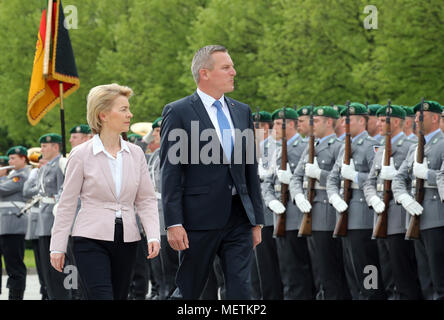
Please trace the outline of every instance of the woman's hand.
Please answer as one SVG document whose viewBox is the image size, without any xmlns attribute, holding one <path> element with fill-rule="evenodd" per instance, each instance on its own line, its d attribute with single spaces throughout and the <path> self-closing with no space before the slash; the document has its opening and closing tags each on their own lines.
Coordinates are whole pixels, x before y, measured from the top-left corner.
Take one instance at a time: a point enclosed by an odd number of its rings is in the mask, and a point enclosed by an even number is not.
<svg viewBox="0 0 444 320">
<path fill-rule="evenodd" d="M 148 254 L 147 259 L 151 259 L 156 257 L 159 253 L 160 249 L 160 243 L 157 241 L 153 241 L 148 243 Z"/>
<path fill-rule="evenodd" d="M 60 272 L 63 272 L 63 268 L 65 260 L 65 253 L 51 253 L 50 256 L 50 261 L 53 268 Z"/>
</svg>

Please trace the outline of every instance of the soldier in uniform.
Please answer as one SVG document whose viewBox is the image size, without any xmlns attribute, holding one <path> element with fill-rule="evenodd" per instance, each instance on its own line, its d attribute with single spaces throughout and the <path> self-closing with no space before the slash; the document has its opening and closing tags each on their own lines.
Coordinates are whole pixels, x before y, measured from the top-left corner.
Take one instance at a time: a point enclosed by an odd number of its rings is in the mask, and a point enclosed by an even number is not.
<svg viewBox="0 0 444 320">
<path fill-rule="evenodd" d="M 332 238 L 332 234 L 336 222 L 334 209 L 329 205 L 325 186 L 327 177 L 339 153 L 342 143 L 336 136 L 334 130 L 339 113 L 331 107 L 325 107 L 314 108 L 314 135 L 318 139 L 315 145 L 315 160 L 313 164 L 308 164 L 308 145 L 305 149 L 291 179 L 290 188 L 290 193 L 300 211 L 312 213 L 312 238 L 314 242 L 316 259 L 319 267 L 318 271 L 323 290 L 324 298 L 328 300 L 342 300 L 351 298 L 345 276 L 343 262 L 341 240 Z M 308 178 L 316 179 L 315 187 L 316 191 L 313 203 L 309 202 L 305 196 L 308 182 Z"/>
<path fill-rule="evenodd" d="M 345 106 L 341 105 L 333 105 L 332 108 L 336 111 L 338 112 L 339 116 L 338 120 L 336 121 L 334 130 L 336 135 L 339 140 L 343 141 L 345 138 L 345 117 L 341 116 L 341 111 L 345 109 Z"/>
<path fill-rule="evenodd" d="M 444 299 L 444 257 L 444 222 L 444 211 L 443 194 L 444 186 L 442 176 L 444 153 L 444 135 L 439 126 L 440 117 L 442 112 L 442 107 L 438 102 L 432 101 L 425 101 L 423 105 L 424 115 L 424 122 L 423 120 L 425 138 L 424 155 L 424 162 L 421 164 L 416 161 L 416 153 L 417 147 L 412 146 L 406 159 L 402 164 L 392 183 L 393 194 L 396 202 L 401 204 L 408 213 L 408 221 L 411 215 L 420 215 L 420 240 L 415 240 L 415 242 L 419 241 L 425 248 L 425 254 L 429 267 L 430 275 L 435 293 L 435 298 L 440 300 Z M 416 178 L 424 179 L 424 199 L 421 205 L 410 195 L 410 186 L 415 184 Z M 421 102 L 414 107 L 416 115 L 416 126 L 419 127 L 419 119 Z M 418 260 L 423 259 L 423 255 L 417 255 Z"/>
<path fill-rule="evenodd" d="M 407 138 L 414 140 L 417 142 L 417 137 L 414 131 L 415 115 L 413 108 L 406 106 L 402 106 L 403 110 L 406 112 L 406 116 L 403 127 L 402 129 Z"/>
<path fill-rule="evenodd" d="M 3 167 L 9 166 L 8 165 L 9 157 L 5 156 L 0 156 L 0 176 L 0 181 L 5 178 L 8 174 L 8 170 L 6 169 L 1 169 Z M 2 285 L 2 278 L 3 264 L 1 246 L 0 249 L 0 293 L 1 295 Z M 1 196 L 0 199 L 1 201 Z"/>
<path fill-rule="evenodd" d="M 23 196 L 23 186 L 28 177 L 29 173 L 27 153 L 27 149 L 22 146 L 15 146 L 6 151 L 9 158 L 9 164 L 15 168 L 4 178 L 0 182 L 0 252 L 2 252 L 5 262 L 5 268 L 8 275 L 7 288 L 9 288 L 9 300 L 23 300 L 23 297 L 26 285 L 26 267 L 24 263 L 25 241 L 25 236 L 27 224 L 26 217 L 20 214 L 20 210 L 25 204 Z"/>
<path fill-rule="evenodd" d="M 265 300 L 281 300 L 283 296 L 282 282 L 279 267 L 279 262 L 277 254 L 276 242 L 273 236 L 273 212 L 263 203 L 265 223 L 262 232 L 262 241 L 255 249 L 255 254 L 256 258 L 255 265 L 257 265 L 261 291 L 261 298 Z M 276 148 L 277 143 L 271 134 L 272 122 L 272 115 L 266 111 L 260 111 L 258 115 L 253 113 L 253 119 L 259 122 L 259 127 L 260 133 L 256 132 L 256 136 L 265 138 L 259 142 L 260 157 L 258 163 L 258 172 L 261 183 L 261 188 L 263 191 L 265 187 L 264 180 L 270 173 L 270 162 L 273 154 Z"/>
<path fill-rule="evenodd" d="M 389 204 L 387 215 L 388 219 L 387 224 L 387 239 L 378 239 L 381 264 L 388 263 L 388 266 L 392 272 L 393 281 L 396 288 L 396 298 L 403 300 L 417 300 L 422 298 L 421 290 L 418 277 L 418 273 L 413 242 L 403 240 L 406 231 L 405 220 L 405 210 L 392 199 Z M 409 149 L 409 148 L 416 143 L 408 139 L 402 130 L 405 117 L 405 112 L 403 108 L 392 104 L 390 112 L 391 143 L 392 153 L 389 166 L 384 166 L 384 159 L 385 147 L 381 146 L 378 150 L 374 158 L 373 164 L 368 175 L 368 179 L 364 184 L 364 193 L 368 205 L 372 207 L 375 213 L 375 224 L 378 215 L 384 211 L 385 207 L 383 196 L 384 180 L 393 180 L 397 173 L 397 171 L 406 157 Z M 376 112 L 382 125 L 383 135 L 386 135 L 386 107 L 382 107 Z M 382 261 L 381 251 L 381 247 L 388 252 L 387 261 Z M 387 279 L 386 279 L 383 274 L 385 284 Z"/>
<path fill-rule="evenodd" d="M 440 125 L 441 132 L 442 130 L 444 133 L 444 109 L 441 114 Z"/>
<path fill-rule="evenodd" d="M 75 126 L 71 128 L 70 133 L 70 137 L 69 141 L 72 147 L 73 148 L 88 140 L 92 138 L 91 132 L 91 128 L 86 124 L 81 124 Z"/>
<path fill-rule="evenodd" d="M 307 243 L 307 238 L 298 238 L 298 231 L 302 218 L 302 214 L 294 203 L 290 198 L 285 207 L 280 200 L 281 183 L 289 184 L 291 176 L 299 161 L 301 155 L 307 144 L 306 142 L 296 130 L 296 123 L 298 119 L 298 113 L 294 110 L 290 108 L 285 108 L 286 127 L 287 149 L 288 162 L 286 171 L 280 169 L 282 147 L 277 148 L 273 163 L 275 169 L 264 181 L 263 196 L 265 203 L 273 212 L 276 215 L 286 212 L 286 233 L 285 237 L 278 237 L 276 241 L 279 260 L 279 264 L 283 286 L 283 297 L 286 300 L 305 299 L 314 299 L 314 285 L 311 267 L 311 263 Z M 279 109 L 273 112 L 272 117 L 274 124 L 273 126 L 276 132 L 276 139 L 280 140 L 282 137 L 283 109 Z M 310 110 L 307 108 L 305 112 L 307 113 Z"/>
<path fill-rule="evenodd" d="M 28 156 L 30 164 L 34 167 L 30 172 L 27 180 L 25 181 L 23 189 L 23 195 L 25 199 L 29 199 L 26 205 L 21 211 L 27 216 L 28 220 L 27 229 L 25 239 L 31 242 L 38 276 L 40 285 L 40 293 L 42 297 L 42 300 L 48 300 L 46 285 L 44 281 L 41 263 L 40 254 L 38 243 L 38 238 L 35 233 L 38 219 L 39 209 L 39 199 L 38 195 L 41 170 L 39 169 L 47 162 L 41 158 L 40 148 L 32 148 L 28 150 Z"/>
<path fill-rule="evenodd" d="M 129 142 L 134 143 L 132 144 L 137 144 L 137 142 L 141 141 L 142 137 L 141 135 L 134 133 L 133 133 L 127 136 Z"/>
<path fill-rule="evenodd" d="M 371 104 L 369 105 L 368 106 L 368 116 L 367 129 L 368 135 L 374 139 L 380 144 L 382 144 L 384 140 L 384 138 L 381 134 L 380 125 L 378 125 L 378 121 L 377 112 L 382 106 L 379 104 Z"/>
<path fill-rule="evenodd" d="M 372 165 L 375 152 L 373 147 L 378 146 L 377 141 L 371 138 L 365 130 L 368 112 L 366 107 L 359 103 L 350 103 L 350 112 L 351 156 L 349 165 L 344 164 L 345 145 L 341 150 L 332 170 L 327 179 L 327 192 L 329 201 L 339 214 L 348 209 L 348 228 L 347 235 L 342 238 L 342 245 L 352 259 L 345 259 L 344 263 L 349 265 L 347 270 L 352 270 L 353 274 L 349 275 L 349 279 L 354 278 L 354 284 L 348 285 L 359 287 L 359 299 L 386 299 L 383 285 L 376 241 L 371 241 L 373 221 L 373 212 L 367 205 L 362 189 Z M 377 288 L 366 286 L 364 282 L 366 275 L 366 267 L 371 265 L 377 268 Z M 341 183 L 344 179 L 351 180 L 351 198 L 348 205 L 340 196 Z"/>
<path fill-rule="evenodd" d="M 54 214 L 53 210 L 57 201 L 60 196 L 64 179 L 64 170 L 60 152 L 62 140 L 60 135 L 53 133 L 49 133 L 40 137 L 39 140 L 43 159 L 48 160 L 47 164 L 43 166 L 39 184 L 39 195 L 42 197 L 40 202 L 38 219 L 36 229 L 36 234 L 39 238 L 39 248 L 43 275 L 47 288 L 48 298 L 51 300 L 71 300 L 71 291 L 66 289 L 63 284 L 66 275 L 53 268 L 50 263 L 49 248 L 51 237 L 51 231 L 54 220 Z"/>
</svg>

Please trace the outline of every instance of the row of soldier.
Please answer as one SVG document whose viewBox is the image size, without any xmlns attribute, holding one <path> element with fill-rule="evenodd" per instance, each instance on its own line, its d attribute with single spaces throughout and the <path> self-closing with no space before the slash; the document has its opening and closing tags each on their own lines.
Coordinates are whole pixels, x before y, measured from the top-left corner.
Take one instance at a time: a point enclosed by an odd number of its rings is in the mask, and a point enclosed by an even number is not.
<svg viewBox="0 0 444 320">
<path fill-rule="evenodd" d="M 252 296 L 257 299 L 430 299 L 444 297 L 443 276 L 439 272 L 444 256 L 437 244 L 444 234 L 444 212 L 437 186 L 444 190 L 442 179 L 439 173 L 442 163 L 439 150 L 443 143 L 444 117 L 442 107 L 437 102 L 427 101 L 424 116 L 425 132 L 429 145 L 427 153 L 430 168 L 414 164 L 414 150 L 417 140 L 415 133 L 415 118 L 418 105 L 414 108 L 392 106 L 391 121 L 393 163 L 389 166 L 382 166 L 385 108 L 379 105 L 351 104 L 350 129 L 352 140 L 352 164 L 343 165 L 345 129 L 345 106 L 317 107 L 314 111 L 315 163 L 307 163 L 307 140 L 311 107 L 303 107 L 296 111 L 286 107 L 285 115 L 288 162 L 287 170 L 280 170 L 282 127 L 282 110 L 277 110 L 272 114 L 262 111 L 256 114 L 260 150 L 259 173 L 262 184 L 266 223 L 262 231 L 263 242 L 255 249 L 255 259 L 252 263 Z M 62 190 L 65 159 L 60 155 L 61 135 L 47 134 L 39 138 L 41 157 L 35 160 L 36 154 L 20 146 L 9 148 L 1 166 L 14 166 L 7 176 L 7 169 L 0 171 L 3 176 L 0 180 L 0 252 L 5 259 L 10 299 L 22 299 L 26 280 L 26 268 L 23 262 L 25 239 L 32 242 L 43 299 L 81 299 L 81 279 L 78 283 L 80 290 L 67 290 L 64 281 L 66 275 L 53 269 L 49 262 L 49 244 L 57 200 Z M 177 253 L 168 245 L 162 217 L 159 152 L 161 117 L 153 122 L 152 127 L 142 129 L 146 134 L 128 136 L 129 141 L 137 144 L 145 150 L 151 178 L 158 198 L 161 227 L 161 255 L 151 261 L 146 260 L 146 240 L 140 227 L 142 238 L 130 292 L 130 299 L 145 299 L 151 282 L 151 299 L 165 299 L 174 290 L 178 259 Z M 381 180 L 392 179 L 395 200 L 390 203 L 387 239 L 371 240 L 374 219 L 381 210 Z M 223 277 L 217 258 L 201 299 L 223 298 Z M 421 219 L 422 240 L 405 241 L 404 236 L 409 214 L 421 213 L 424 206 L 424 219 Z M 418 174 L 429 182 L 423 207 L 415 202 L 411 195 L 409 179 L 414 179 L 413 174 Z M 346 237 L 339 239 L 331 237 L 339 213 L 347 209 L 350 214 L 349 229 Z M 89 127 L 85 125 L 72 127 L 70 142 L 73 147 L 91 138 Z M 312 211 L 313 221 L 313 232 L 310 238 L 297 237 L 303 213 Z M 286 237 L 273 237 L 273 231 L 277 216 L 286 211 Z M 353 180 L 353 195 L 348 207 L 341 197 L 343 179 Z M 366 266 L 375 266 L 377 271 L 377 286 L 365 287 Z M 306 201 L 307 178 L 316 179 L 316 195 L 313 202 Z M 282 183 L 290 185 L 290 201 L 284 206 L 280 201 L 280 189 Z M 68 247 L 68 265 L 76 264 Z M 34 165 L 32 170 L 26 165 L 28 160 Z"/>
</svg>

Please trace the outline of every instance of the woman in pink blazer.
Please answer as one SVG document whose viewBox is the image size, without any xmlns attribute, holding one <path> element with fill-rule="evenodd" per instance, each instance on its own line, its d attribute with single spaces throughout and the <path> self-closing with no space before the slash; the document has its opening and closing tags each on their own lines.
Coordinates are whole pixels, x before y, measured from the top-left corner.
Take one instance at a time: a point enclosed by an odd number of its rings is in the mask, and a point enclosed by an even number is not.
<svg viewBox="0 0 444 320">
<path fill-rule="evenodd" d="M 52 266 L 60 272 L 63 271 L 68 240 L 75 216 L 78 199 L 80 197 L 81 207 L 72 230 L 74 256 L 87 299 L 127 299 L 131 276 L 136 257 L 137 242 L 141 239 L 136 221 L 135 210 L 139 216 L 148 240 L 148 259 L 156 257 L 160 249 L 160 240 L 159 220 L 156 197 L 149 175 L 144 153 L 140 147 L 124 141 L 120 133 L 128 131 L 132 114 L 129 109 L 129 99 L 133 92 L 130 88 L 114 84 L 97 86 L 91 89 L 87 98 L 87 120 L 94 134 L 93 138 L 72 149 L 68 159 L 63 189 L 57 209 L 52 232 L 50 248 Z"/>
</svg>

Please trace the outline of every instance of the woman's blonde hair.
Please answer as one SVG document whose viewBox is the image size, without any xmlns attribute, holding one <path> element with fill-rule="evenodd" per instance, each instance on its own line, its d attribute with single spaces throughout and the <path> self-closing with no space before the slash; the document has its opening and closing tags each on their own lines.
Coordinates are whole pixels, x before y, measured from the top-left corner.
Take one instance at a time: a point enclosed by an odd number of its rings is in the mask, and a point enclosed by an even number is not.
<svg viewBox="0 0 444 320">
<path fill-rule="evenodd" d="M 100 133 L 102 128 L 102 124 L 99 116 L 100 112 L 102 112 L 110 110 L 113 102 L 118 96 L 124 96 L 129 99 L 133 93 L 132 89 L 126 86 L 122 86 L 115 83 L 112 84 L 100 85 L 92 88 L 89 92 L 87 99 L 87 121 L 91 129 L 94 134 Z"/>
</svg>

